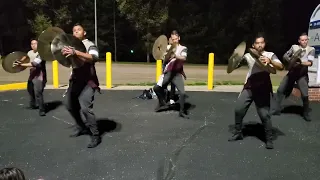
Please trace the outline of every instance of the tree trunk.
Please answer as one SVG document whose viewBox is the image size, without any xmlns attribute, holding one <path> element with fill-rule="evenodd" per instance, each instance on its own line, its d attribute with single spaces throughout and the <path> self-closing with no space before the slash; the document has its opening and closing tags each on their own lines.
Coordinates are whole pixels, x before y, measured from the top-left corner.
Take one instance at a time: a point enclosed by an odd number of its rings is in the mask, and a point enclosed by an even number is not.
<svg viewBox="0 0 320 180">
<path fill-rule="evenodd" d="M 148 48 L 147 57 L 147 63 L 150 63 L 150 55 L 149 50 Z"/>
</svg>

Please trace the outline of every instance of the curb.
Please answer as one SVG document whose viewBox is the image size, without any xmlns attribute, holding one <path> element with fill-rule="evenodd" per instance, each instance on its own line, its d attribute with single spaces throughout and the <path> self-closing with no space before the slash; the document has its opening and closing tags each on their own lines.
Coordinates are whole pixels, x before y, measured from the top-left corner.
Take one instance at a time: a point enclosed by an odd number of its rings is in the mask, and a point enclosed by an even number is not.
<svg viewBox="0 0 320 180">
<path fill-rule="evenodd" d="M 0 91 L 5 91 L 20 90 L 27 89 L 27 82 L 22 82 L 24 83 L 16 83 L 6 84 L 0 85 Z"/>
<path fill-rule="evenodd" d="M 243 85 L 218 85 L 213 88 L 213 90 L 209 90 L 208 91 L 207 86 L 185 86 L 185 91 L 194 92 L 241 92 L 243 88 Z M 101 86 L 99 87 L 103 90 L 117 91 L 122 90 L 132 91 L 137 90 L 143 90 L 152 88 L 152 86 L 114 86 L 110 89 L 106 88 L 106 86 Z M 23 90 L 27 88 L 27 83 L 25 82 L 23 83 L 17 83 L 0 85 L 0 92 L 7 91 Z M 68 85 L 60 85 L 59 88 L 54 88 L 54 86 L 52 85 L 46 85 L 45 89 L 53 90 L 66 89 L 68 88 Z M 274 91 L 277 87 L 278 86 L 273 86 Z M 170 90 L 170 85 L 169 88 Z"/>
</svg>

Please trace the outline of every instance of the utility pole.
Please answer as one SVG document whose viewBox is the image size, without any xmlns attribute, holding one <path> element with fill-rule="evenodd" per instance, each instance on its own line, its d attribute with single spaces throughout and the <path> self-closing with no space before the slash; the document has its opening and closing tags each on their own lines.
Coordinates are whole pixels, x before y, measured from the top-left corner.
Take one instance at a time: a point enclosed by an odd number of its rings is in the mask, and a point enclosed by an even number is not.
<svg viewBox="0 0 320 180">
<path fill-rule="evenodd" d="M 117 48 L 116 33 L 116 19 L 115 21 L 116 17 L 116 12 L 115 14 L 116 8 L 115 9 L 116 5 L 116 0 L 113 0 L 113 20 L 114 36 L 114 59 L 116 63 L 117 61 Z"/>
<path fill-rule="evenodd" d="M 94 6 L 95 16 L 95 45 L 98 46 L 97 37 L 97 0 L 94 0 L 94 4 L 95 8 Z"/>
</svg>

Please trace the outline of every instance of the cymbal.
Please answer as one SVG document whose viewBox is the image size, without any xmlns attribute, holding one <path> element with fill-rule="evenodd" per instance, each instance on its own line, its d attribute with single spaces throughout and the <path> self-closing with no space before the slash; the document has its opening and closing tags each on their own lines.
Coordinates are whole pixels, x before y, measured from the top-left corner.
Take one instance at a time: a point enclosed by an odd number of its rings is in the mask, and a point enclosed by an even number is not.
<svg viewBox="0 0 320 180">
<path fill-rule="evenodd" d="M 19 62 L 25 63 L 29 63 L 30 61 L 30 60 L 26 53 L 18 51 L 16 51 L 9 54 L 4 58 L 2 62 L 2 66 L 5 71 L 9 73 L 17 73 L 22 71 L 26 69 L 28 67 L 17 66 L 13 67 L 13 64 L 18 61 L 22 59 L 25 55 L 26 56 L 25 60 Z"/>
<path fill-rule="evenodd" d="M 55 59 L 62 65 L 66 67 L 71 67 L 76 68 L 81 67 L 84 63 L 84 61 L 83 61 L 78 58 L 74 56 L 71 56 L 67 57 L 62 54 L 62 49 L 66 46 L 70 46 L 81 52 L 85 52 L 87 51 L 85 46 L 82 42 L 82 41 L 70 34 L 64 34 L 64 33 L 56 36 L 53 40 L 51 44 L 51 51 Z"/>
<path fill-rule="evenodd" d="M 227 73 L 231 73 L 239 64 L 241 61 L 246 49 L 246 42 L 244 41 L 240 43 L 236 48 L 233 53 L 230 57 L 228 61 Z"/>
<path fill-rule="evenodd" d="M 302 50 L 304 49 L 301 49 L 300 47 L 300 49 L 293 53 L 293 54 L 290 59 L 288 64 L 288 68 L 289 70 L 296 65 L 297 65 L 298 62 L 301 62 L 301 59 L 300 58 L 304 55 L 302 54 L 306 52 Z"/>
<path fill-rule="evenodd" d="M 262 57 L 262 54 L 261 54 L 256 50 L 252 48 L 249 48 L 248 51 L 255 60 L 255 61 L 258 65 L 259 67 L 268 72 L 272 74 L 276 74 L 276 70 L 273 66 L 272 64 L 266 64 L 262 63 L 259 59 L 261 55 Z"/>
<path fill-rule="evenodd" d="M 41 33 L 38 39 L 38 49 L 37 47 L 40 56 L 42 60 L 48 61 L 52 61 L 55 60 L 54 56 L 52 55 L 51 48 L 51 44 L 54 38 L 59 34 L 63 33 L 65 32 L 61 29 L 57 27 L 50 27 L 46 29 L 46 30 Z"/>
<path fill-rule="evenodd" d="M 167 37 L 164 35 L 162 35 L 158 37 L 155 42 L 153 46 L 152 53 L 153 56 L 155 60 L 159 60 L 162 59 L 167 49 L 168 41 Z"/>
</svg>

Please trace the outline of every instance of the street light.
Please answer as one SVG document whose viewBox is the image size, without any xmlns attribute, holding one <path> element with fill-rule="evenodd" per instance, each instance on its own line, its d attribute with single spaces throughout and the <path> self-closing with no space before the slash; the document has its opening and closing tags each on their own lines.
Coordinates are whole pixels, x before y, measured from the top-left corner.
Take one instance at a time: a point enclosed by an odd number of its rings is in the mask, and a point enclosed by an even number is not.
<svg viewBox="0 0 320 180">
<path fill-rule="evenodd" d="M 96 0 L 94 0 L 94 5 L 95 5 L 94 9 L 95 13 L 95 45 L 98 46 L 97 37 L 97 4 Z"/>
</svg>

